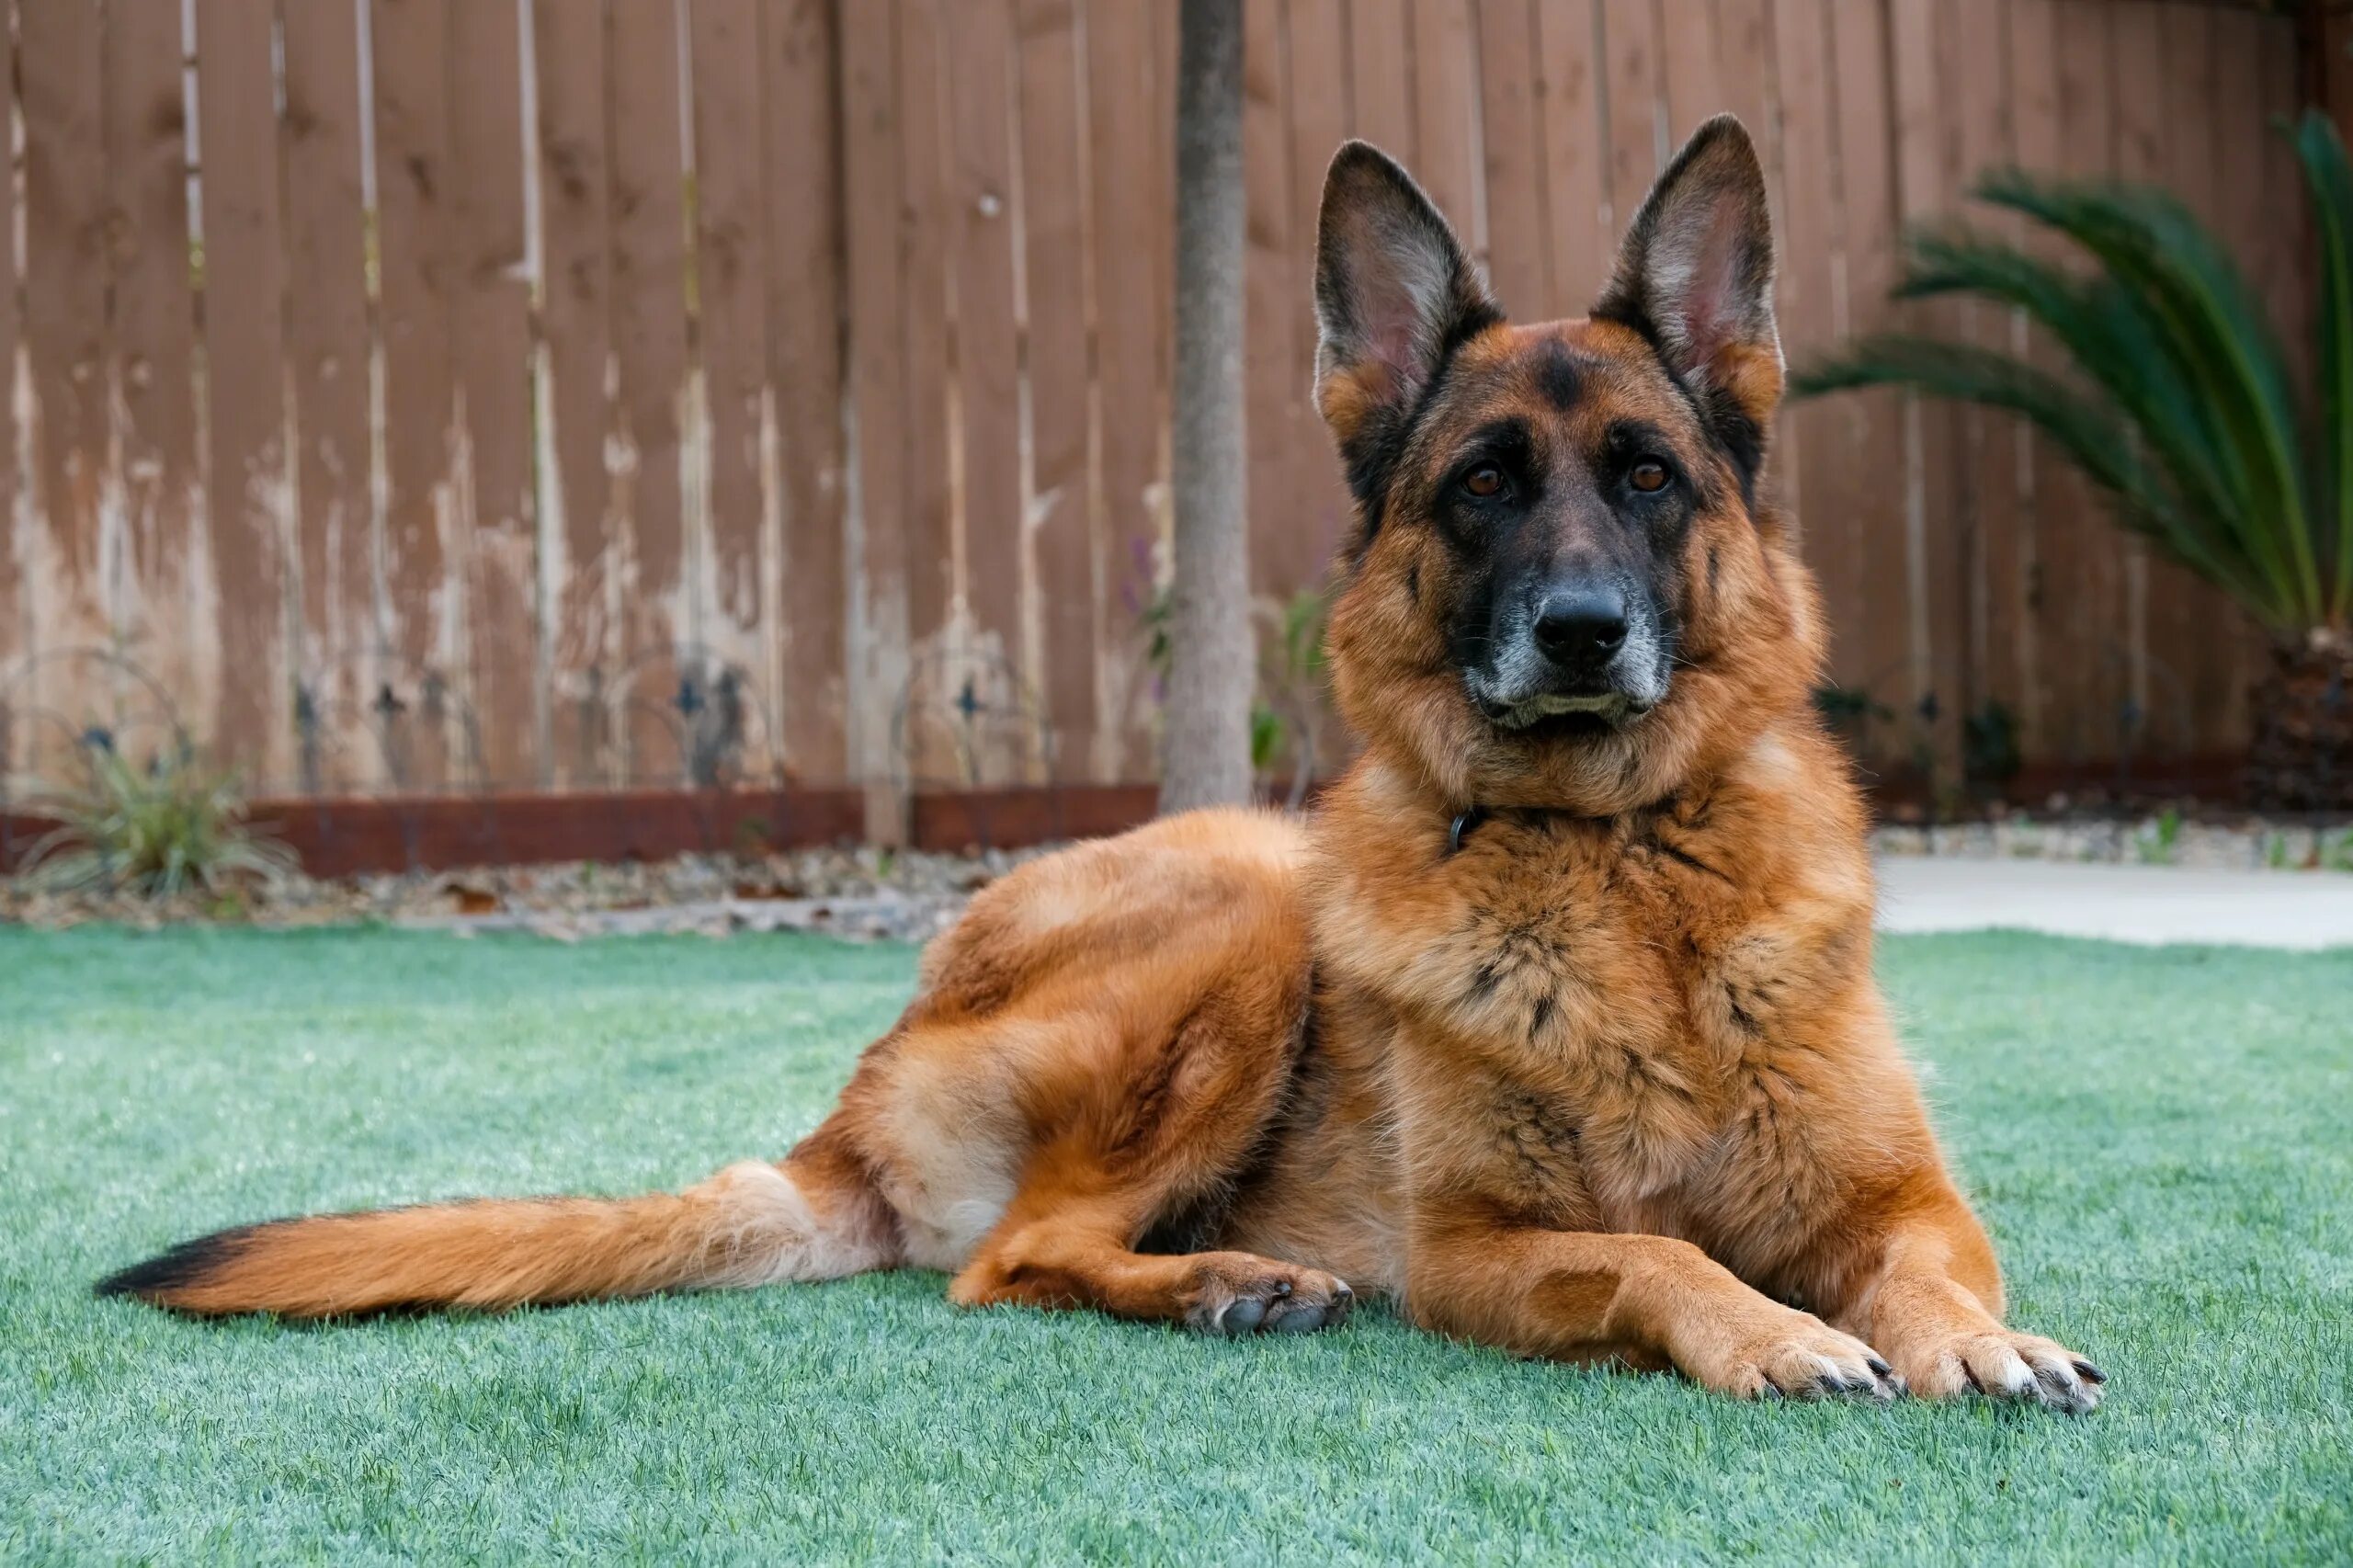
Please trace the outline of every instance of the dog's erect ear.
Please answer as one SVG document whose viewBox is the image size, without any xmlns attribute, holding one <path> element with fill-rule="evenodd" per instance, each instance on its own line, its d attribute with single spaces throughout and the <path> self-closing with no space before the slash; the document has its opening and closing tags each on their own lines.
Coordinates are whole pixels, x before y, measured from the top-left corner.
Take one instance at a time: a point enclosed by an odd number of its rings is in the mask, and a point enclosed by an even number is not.
<svg viewBox="0 0 2353 1568">
<path fill-rule="evenodd" d="M 1368 425 L 1400 426 L 1454 344 L 1503 319 L 1446 221 L 1402 167 L 1370 143 L 1351 140 L 1339 150 L 1326 176 L 1319 220 L 1315 298 L 1320 332 L 1316 366 L 1316 402 L 1345 453 L 1369 434 Z"/>
<path fill-rule="evenodd" d="M 1660 176 L 1624 235 L 1613 275 L 1591 313 L 1631 326 L 1649 337 L 1672 370 L 1721 414 L 1740 415 L 1762 428 L 1782 392 L 1782 360 L 1772 304 L 1773 244 L 1764 175 L 1749 135 L 1735 117 L 1722 114 L 1701 125 Z"/>
</svg>

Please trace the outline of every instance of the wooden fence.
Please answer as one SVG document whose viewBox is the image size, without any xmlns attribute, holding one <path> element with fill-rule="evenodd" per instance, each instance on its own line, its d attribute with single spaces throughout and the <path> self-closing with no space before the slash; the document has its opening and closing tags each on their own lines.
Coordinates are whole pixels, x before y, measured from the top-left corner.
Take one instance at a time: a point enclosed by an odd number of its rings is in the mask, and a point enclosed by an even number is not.
<svg viewBox="0 0 2353 1568">
<path fill-rule="evenodd" d="M 1 185 L 0 357 L 16 373 L 0 455 L 0 776 L 44 772 L 85 733 L 187 730 L 278 794 L 746 782 L 1102 781 L 1147 776 L 1154 683 L 1141 627 L 1165 566 L 1175 0 L 0 0 L 0 110 L 15 128 L 15 178 Z M 1344 500 L 1309 395 L 1312 218 L 1323 165 L 1343 136 L 1367 135 L 1404 157 L 1469 237 L 1516 315 L 1578 313 L 1660 159 L 1704 115 L 1729 107 L 1757 128 L 1774 183 L 1792 358 L 1886 320 L 1900 227 L 1953 208 L 1973 170 L 1995 162 L 2162 178 L 2232 235 L 2285 322 L 2302 319 L 2304 230 L 2293 165 L 2265 123 L 2296 100 L 2294 28 L 2250 8 L 2151 0 L 1251 0 L 1247 9 L 1248 415 L 1253 583 L 1270 606 L 1313 584 L 1344 524 Z M 1961 755 L 1964 720 L 2002 705 L 2029 763 L 2227 750 L 2241 735 L 2252 639 L 2218 599 L 2119 540 L 2078 484 L 2002 423 L 1879 396 L 1809 405 L 1784 420 L 1773 474 L 1828 589 L 1838 684 L 1873 706 L 1863 741 L 1883 758 Z M 2015 322 L 1947 309 L 1943 326 L 2021 342 Z"/>
</svg>

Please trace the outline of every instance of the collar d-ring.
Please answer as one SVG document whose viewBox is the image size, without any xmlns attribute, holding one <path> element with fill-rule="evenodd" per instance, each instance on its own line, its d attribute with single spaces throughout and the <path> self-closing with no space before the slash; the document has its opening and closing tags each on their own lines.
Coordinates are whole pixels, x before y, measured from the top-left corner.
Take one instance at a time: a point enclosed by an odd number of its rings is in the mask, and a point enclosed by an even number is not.
<svg viewBox="0 0 2353 1568">
<path fill-rule="evenodd" d="M 1484 813 L 1475 807 L 1457 814 L 1452 820 L 1449 835 L 1449 854 L 1460 853 L 1466 835 L 1483 819 Z"/>
</svg>

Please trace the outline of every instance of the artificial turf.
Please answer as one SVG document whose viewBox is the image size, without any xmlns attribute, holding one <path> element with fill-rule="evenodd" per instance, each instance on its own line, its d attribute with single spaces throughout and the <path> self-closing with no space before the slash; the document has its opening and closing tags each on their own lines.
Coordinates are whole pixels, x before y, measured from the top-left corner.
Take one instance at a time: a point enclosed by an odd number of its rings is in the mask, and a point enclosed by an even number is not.
<svg viewBox="0 0 2353 1568">
<path fill-rule="evenodd" d="M 927 1273 L 472 1319 L 400 1319 L 320 1329 L 191 1323 L 88 1292 L 98 1276 L 193 1233 L 268 1215 L 487 1192 L 626 1191 L 688 1182 L 738 1156 L 779 1152 L 817 1120 L 862 1042 L 890 1023 L 911 985 L 913 952 L 795 937 L 545 943 L 403 933 L 0 932 L 0 1558 L 38 1560 L 600 1559 L 1198 1561 L 1273 1560 L 2344 1561 L 2353 1536 L 2353 956 L 2125 949 L 2008 935 L 1890 940 L 1881 963 L 1954 1155 L 2005 1256 L 2018 1319 L 2096 1358 L 2114 1378 L 2103 1409 L 2082 1420 L 1984 1405 L 1739 1405 L 1669 1379 L 1567 1369 L 1426 1338 L 1377 1310 L 1326 1335 L 1222 1343 L 1078 1314 L 954 1311 Z"/>
</svg>

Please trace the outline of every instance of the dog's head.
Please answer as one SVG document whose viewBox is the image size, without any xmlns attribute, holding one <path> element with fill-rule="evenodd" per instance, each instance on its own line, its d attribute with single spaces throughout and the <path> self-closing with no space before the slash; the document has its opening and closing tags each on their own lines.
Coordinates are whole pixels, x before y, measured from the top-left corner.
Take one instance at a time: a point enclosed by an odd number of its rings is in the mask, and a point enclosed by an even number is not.
<svg viewBox="0 0 2353 1568">
<path fill-rule="evenodd" d="M 1587 320 L 1509 326 L 1443 218 L 1398 165 L 1361 142 L 1342 148 L 1326 179 L 1318 235 L 1316 402 L 1335 436 L 1360 515 L 1330 634 L 1342 709 L 1375 748 L 1401 756 L 1461 804 L 1546 804 L 1603 813 L 1665 797 L 1713 751 L 1754 732 L 1757 713 L 1803 699 L 1820 653 L 1811 587 L 1756 494 L 1768 429 L 1783 384 L 1772 302 L 1772 244 L 1762 173 L 1745 131 L 1728 116 L 1704 125 L 1660 177 L 1627 232 L 1614 274 Z"/>
</svg>

